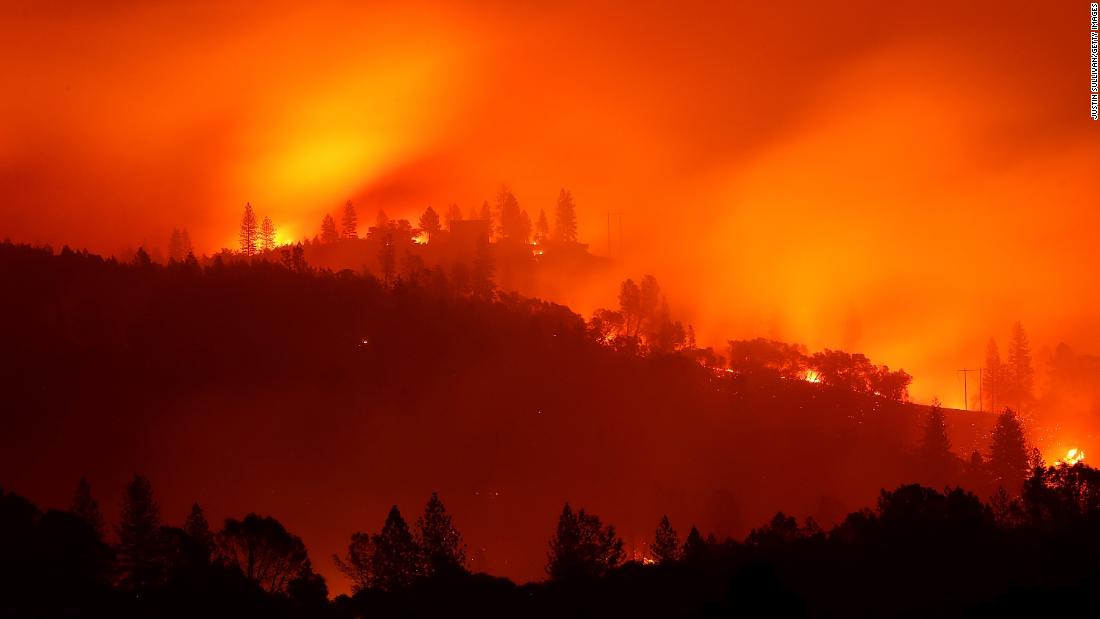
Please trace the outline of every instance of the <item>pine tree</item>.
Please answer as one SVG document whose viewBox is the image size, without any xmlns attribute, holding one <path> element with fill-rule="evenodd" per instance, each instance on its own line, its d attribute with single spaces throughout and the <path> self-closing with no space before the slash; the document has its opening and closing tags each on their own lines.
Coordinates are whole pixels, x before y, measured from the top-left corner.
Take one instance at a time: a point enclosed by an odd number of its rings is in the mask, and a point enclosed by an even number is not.
<svg viewBox="0 0 1100 619">
<path fill-rule="evenodd" d="M 325 243 L 333 243 L 340 239 L 335 220 L 330 214 L 325 214 L 321 227 L 321 241 Z"/>
<path fill-rule="evenodd" d="M 257 231 L 258 228 L 255 214 L 250 203 L 246 203 L 241 222 L 239 237 L 241 252 L 245 255 L 251 257 L 256 253 L 258 240 Z"/>
<path fill-rule="evenodd" d="M 445 219 L 446 225 L 448 230 L 453 232 L 455 222 L 462 220 L 462 214 L 457 204 L 451 204 L 448 209 Z"/>
<path fill-rule="evenodd" d="M 577 241 L 577 222 L 574 202 L 571 192 L 563 188 L 560 191 L 557 203 L 555 216 L 554 241 L 569 243 Z"/>
<path fill-rule="evenodd" d="M 669 519 L 666 515 L 663 516 L 657 529 L 654 542 L 650 547 L 650 551 L 655 561 L 659 563 L 679 560 L 680 556 L 680 546 L 676 531 L 672 528 Z"/>
<path fill-rule="evenodd" d="M 341 221 L 341 237 L 348 239 L 353 239 L 357 238 L 357 215 L 352 203 L 349 199 L 345 204 L 343 209 Z"/>
<path fill-rule="evenodd" d="M 181 261 L 187 256 L 183 249 L 183 243 L 182 234 L 180 230 L 174 227 L 170 236 L 168 247 L 168 256 L 170 261 Z"/>
<path fill-rule="evenodd" d="M 519 242 L 523 240 L 523 223 L 521 211 L 516 197 L 507 186 L 502 186 L 497 195 L 496 209 L 499 220 L 498 231 L 502 240 Z"/>
<path fill-rule="evenodd" d="M 682 554 L 683 559 L 688 562 L 696 562 L 706 558 L 708 554 L 709 548 L 706 542 L 694 524 L 684 542 Z"/>
<path fill-rule="evenodd" d="M 946 429 L 945 416 L 938 400 L 934 400 L 923 430 L 917 452 L 918 459 L 926 477 L 925 482 L 938 485 L 946 483 L 950 480 L 955 459 L 950 450 L 951 446 Z"/>
<path fill-rule="evenodd" d="M 92 496 L 89 482 L 85 477 L 81 477 L 76 488 L 70 509 L 71 512 L 79 517 L 90 526 L 101 539 L 105 531 L 105 523 L 97 501 Z"/>
<path fill-rule="evenodd" d="M 1017 406 L 1017 410 L 1023 410 L 1030 402 L 1032 398 L 1034 377 L 1029 340 L 1020 322 L 1016 322 L 1013 326 L 1008 355 L 1008 371 L 1011 382 L 1011 402 Z"/>
<path fill-rule="evenodd" d="M 274 250 L 276 246 L 276 230 L 269 216 L 265 216 L 261 225 L 260 240 L 261 249 L 266 252 Z"/>
<path fill-rule="evenodd" d="M 997 405 L 1001 402 L 1002 394 L 1005 384 L 1005 369 L 1001 361 L 999 350 L 995 340 L 990 338 L 987 345 L 986 351 L 985 366 L 982 371 L 982 385 L 983 397 L 988 401 L 988 411 L 997 412 Z"/>
<path fill-rule="evenodd" d="M 163 565 L 160 540 L 160 521 L 159 508 L 154 498 L 151 484 L 145 477 L 137 475 L 127 486 L 122 500 L 120 522 L 117 528 L 118 542 L 118 564 L 122 585 L 127 588 L 136 589 L 143 589 L 155 584 L 160 580 L 163 570 Z"/>
<path fill-rule="evenodd" d="M 204 549 L 208 559 L 213 549 L 213 537 L 208 522 L 202 509 L 198 502 L 194 502 L 188 515 L 184 523 L 183 530 L 189 536 L 198 544 L 200 548 Z"/>
<path fill-rule="evenodd" d="M 419 539 L 418 543 L 424 562 L 424 572 L 429 576 L 438 576 L 464 572 L 466 561 L 465 547 L 460 534 L 454 526 L 451 517 L 446 511 L 437 493 L 433 492 L 426 505 L 424 513 L 418 520 L 417 525 Z"/>
<path fill-rule="evenodd" d="M 421 230 L 427 234 L 429 243 L 432 236 L 441 230 L 440 220 L 438 215 L 430 205 L 422 215 L 418 222 Z"/>
<path fill-rule="evenodd" d="M 421 575 L 419 563 L 419 550 L 407 525 L 395 504 L 390 511 L 381 532 L 372 538 L 373 551 L 372 558 L 372 570 L 376 586 L 385 590 L 401 589 L 410 585 Z"/>
<path fill-rule="evenodd" d="M 992 433 L 989 466 L 995 484 L 998 484 L 1011 494 L 1018 494 L 1029 472 L 1029 464 L 1028 451 L 1023 431 L 1014 411 L 1007 409 L 999 416 Z"/>
</svg>

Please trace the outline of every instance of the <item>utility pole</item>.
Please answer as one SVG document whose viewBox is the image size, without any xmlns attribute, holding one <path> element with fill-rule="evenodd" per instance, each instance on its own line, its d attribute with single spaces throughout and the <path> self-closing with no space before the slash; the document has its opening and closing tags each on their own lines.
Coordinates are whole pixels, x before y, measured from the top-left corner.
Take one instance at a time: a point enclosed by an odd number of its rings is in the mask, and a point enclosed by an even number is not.
<svg viewBox="0 0 1100 619">
<path fill-rule="evenodd" d="M 979 372 L 979 369 L 959 369 L 957 371 L 962 373 L 964 378 L 964 411 L 968 411 L 967 377 L 970 372 Z"/>
</svg>

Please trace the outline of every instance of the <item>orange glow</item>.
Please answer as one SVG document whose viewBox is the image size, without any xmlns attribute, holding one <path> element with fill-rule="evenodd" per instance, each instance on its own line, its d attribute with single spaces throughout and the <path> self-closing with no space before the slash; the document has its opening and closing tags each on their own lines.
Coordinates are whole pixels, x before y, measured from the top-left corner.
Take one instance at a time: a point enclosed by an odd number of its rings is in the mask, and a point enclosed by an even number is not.
<svg viewBox="0 0 1100 619">
<path fill-rule="evenodd" d="M 635 3 L 403 2 L 209 3 L 29 2 L 0 21 L 0 152 L 0 238 L 125 256 L 139 246 L 164 249 L 173 227 L 187 228 L 197 255 L 237 248 L 237 227 L 246 201 L 274 221 L 279 246 L 316 237 L 324 217 L 352 201 L 362 237 L 380 210 L 414 223 L 427 206 L 457 205 L 466 217 L 507 184 L 534 223 L 542 210 L 553 225 L 557 195 L 564 186 L 576 197 L 579 240 L 608 261 L 598 269 L 554 281 L 532 277 L 532 293 L 584 315 L 618 305 L 618 284 L 627 277 L 654 274 L 677 321 L 691 326 L 698 344 L 724 356 L 729 339 L 764 338 L 855 352 L 913 375 L 912 401 L 974 411 L 979 386 L 971 373 L 966 397 L 959 368 L 979 368 L 990 336 L 1004 344 L 1012 322 L 1022 321 L 1031 337 L 1038 393 L 1046 386 L 1053 351 L 1063 341 L 1081 355 L 1100 355 L 1095 265 L 1100 263 L 1100 209 L 1096 208 L 1100 124 L 1088 120 L 1082 3 L 958 2 L 739 3 L 735 2 Z M 1100 396 L 1077 386 L 1026 428 L 1052 461 L 1076 464 L 1092 449 Z M 529 247 L 540 268 L 556 261 L 554 241 Z M 348 265 L 357 272 L 378 259 L 373 252 Z M 820 384 L 818 372 L 806 371 L 803 381 Z M 708 365 L 720 377 L 733 371 Z"/>
<path fill-rule="evenodd" d="M 1071 466 L 1079 463 L 1085 461 L 1085 451 L 1075 448 L 1071 448 L 1066 453 L 1059 461 L 1059 463 Z"/>
</svg>

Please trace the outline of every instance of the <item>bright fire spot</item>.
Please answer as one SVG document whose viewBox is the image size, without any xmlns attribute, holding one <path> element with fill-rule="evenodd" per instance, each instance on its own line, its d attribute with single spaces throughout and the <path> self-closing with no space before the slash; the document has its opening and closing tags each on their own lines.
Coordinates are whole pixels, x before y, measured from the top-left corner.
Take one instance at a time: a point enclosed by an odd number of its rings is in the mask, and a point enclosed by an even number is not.
<svg viewBox="0 0 1100 619">
<path fill-rule="evenodd" d="M 420 231 L 413 239 L 414 243 L 423 245 L 428 243 L 428 235 L 425 231 Z"/>
<path fill-rule="evenodd" d="M 820 383 L 821 379 L 820 375 L 817 371 L 811 370 L 807 370 L 804 376 L 804 380 L 811 383 Z"/>
<path fill-rule="evenodd" d="M 1059 461 L 1062 463 L 1071 466 L 1084 461 L 1085 457 L 1085 451 L 1077 448 L 1073 448 L 1068 450 L 1065 456 Z"/>
<path fill-rule="evenodd" d="M 642 561 L 643 565 L 651 565 L 656 564 L 656 560 L 647 556 L 643 556 Z"/>
</svg>

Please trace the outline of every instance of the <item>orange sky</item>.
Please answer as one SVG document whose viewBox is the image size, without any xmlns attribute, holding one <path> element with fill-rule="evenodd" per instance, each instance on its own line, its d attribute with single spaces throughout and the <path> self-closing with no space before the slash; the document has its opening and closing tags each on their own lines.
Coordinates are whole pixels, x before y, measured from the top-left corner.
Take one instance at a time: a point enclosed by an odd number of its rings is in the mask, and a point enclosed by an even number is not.
<svg viewBox="0 0 1100 619">
<path fill-rule="evenodd" d="M 186 226 L 202 252 L 230 245 L 245 200 L 276 221 L 285 239 L 315 234 L 322 215 L 351 197 L 369 221 L 378 205 L 407 218 L 454 201 L 467 211 L 507 182 L 527 210 L 551 209 L 559 186 L 571 188 L 579 204 L 582 235 L 604 253 L 609 210 L 622 274 L 655 273 L 669 293 L 675 311 L 694 323 L 704 343 L 759 335 L 856 350 L 915 373 L 914 396 L 962 404 L 957 368 L 980 364 L 986 338 L 1005 340 L 1011 322 L 1022 319 L 1038 348 L 1065 340 L 1081 351 L 1100 352 L 1100 332 L 1094 327 L 1098 165 L 1097 125 L 1088 118 L 1088 2 L 1006 2 L 688 3 L 379 3 L 70 2 L 6 4 L 0 30 L 0 237 L 111 252 L 142 244 L 163 247 L 173 226 Z M 601 296 L 573 300 L 580 312 L 615 299 L 611 287 Z"/>
</svg>

